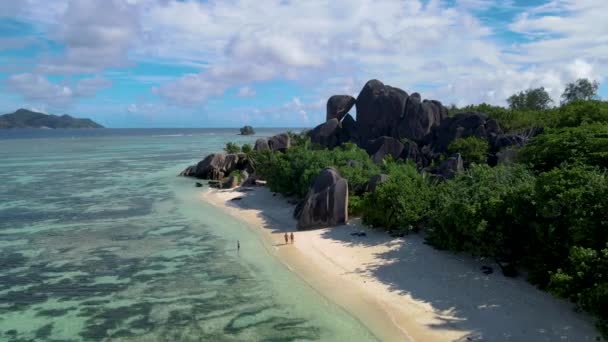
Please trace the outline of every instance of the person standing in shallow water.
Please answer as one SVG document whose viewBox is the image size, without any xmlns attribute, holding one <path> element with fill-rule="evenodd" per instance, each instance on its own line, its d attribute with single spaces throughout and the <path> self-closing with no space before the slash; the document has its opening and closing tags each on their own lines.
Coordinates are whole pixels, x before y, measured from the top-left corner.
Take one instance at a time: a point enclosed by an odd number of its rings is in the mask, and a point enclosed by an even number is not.
<svg viewBox="0 0 608 342">
<path fill-rule="evenodd" d="M 237 240 L 237 251 L 240 251 L 240 242 L 241 241 Z"/>
<path fill-rule="evenodd" d="M 294 241 L 294 235 L 292 231 L 290 235 L 291 242 L 293 245 Z"/>
<path fill-rule="evenodd" d="M 285 244 L 288 244 L 289 242 L 288 234 L 286 233 L 284 234 Z"/>
</svg>

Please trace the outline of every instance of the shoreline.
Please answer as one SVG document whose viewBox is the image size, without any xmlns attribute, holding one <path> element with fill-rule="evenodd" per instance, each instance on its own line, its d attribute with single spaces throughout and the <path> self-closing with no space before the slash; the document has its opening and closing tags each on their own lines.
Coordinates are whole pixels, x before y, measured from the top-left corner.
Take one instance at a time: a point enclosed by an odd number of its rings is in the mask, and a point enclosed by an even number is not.
<svg viewBox="0 0 608 342">
<path fill-rule="evenodd" d="M 251 228 L 261 233 L 266 250 L 280 260 L 293 272 L 328 300 L 338 305 L 355 317 L 381 341 L 461 341 L 504 340 L 513 341 L 528 340 L 595 341 L 599 335 L 587 315 L 573 312 L 573 306 L 537 289 L 520 278 L 505 278 L 493 263 L 436 250 L 426 244 L 420 235 L 409 235 L 403 238 L 391 238 L 384 232 L 371 230 L 355 220 L 344 226 L 297 232 L 292 214 L 293 208 L 280 194 L 275 196 L 265 187 L 255 187 L 245 192 L 242 188 L 228 190 L 206 189 L 200 198 L 246 223 Z M 283 239 L 284 232 L 295 232 L 295 243 L 286 246 Z M 483 265 L 491 265 L 495 270 L 493 274 L 485 275 L 478 269 Z M 356 231 L 364 231 L 367 237 L 357 237 L 349 234 Z M 242 200 L 230 201 L 238 196 Z"/>
</svg>

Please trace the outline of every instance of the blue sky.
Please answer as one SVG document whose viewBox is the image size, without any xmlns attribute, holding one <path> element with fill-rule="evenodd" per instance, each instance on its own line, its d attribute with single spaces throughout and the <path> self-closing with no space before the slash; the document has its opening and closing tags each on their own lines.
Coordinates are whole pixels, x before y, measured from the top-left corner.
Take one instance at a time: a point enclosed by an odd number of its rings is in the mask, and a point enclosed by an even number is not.
<svg viewBox="0 0 608 342">
<path fill-rule="evenodd" d="M 410 92 L 418 91 L 425 97 L 459 105 L 484 102 L 502 105 L 510 94 L 531 87 L 544 86 L 556 101 L 567 83 L 583 77 L 601 81 L 600 96 L 608 99 L 608 22 L 601 16 L 608 11 L 608 0 L 445 0 L 314 0 L 302 1 L 268 0 L 196 1 L 146 0 L 22 0 L 0 3 L 0 113 L 7 113 L 22 107 L 50 113 L 89 117 L 109 127 L 236 127 L 245 124 L 270 127 L 311 127 L 324 120 L 326 99 L 333 94 L 356 95 L 367 80 L 376 78 Z"/>
</svg>

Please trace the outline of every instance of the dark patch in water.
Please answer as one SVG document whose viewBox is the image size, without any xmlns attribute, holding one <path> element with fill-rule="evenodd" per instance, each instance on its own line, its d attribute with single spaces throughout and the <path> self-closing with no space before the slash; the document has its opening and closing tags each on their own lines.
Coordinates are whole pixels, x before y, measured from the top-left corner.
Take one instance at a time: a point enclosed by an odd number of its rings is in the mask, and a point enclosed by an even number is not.
<svg viewBox="0 0 608 342">
<path fill-rule="evenodd" d="M 51 335 L 53 328 L 53 323 L 49 323 L 40 328 L 36 330 L 35 335 L 36 339 L 39 340 L 47 340 L 50 335 Z"/>
</svg>

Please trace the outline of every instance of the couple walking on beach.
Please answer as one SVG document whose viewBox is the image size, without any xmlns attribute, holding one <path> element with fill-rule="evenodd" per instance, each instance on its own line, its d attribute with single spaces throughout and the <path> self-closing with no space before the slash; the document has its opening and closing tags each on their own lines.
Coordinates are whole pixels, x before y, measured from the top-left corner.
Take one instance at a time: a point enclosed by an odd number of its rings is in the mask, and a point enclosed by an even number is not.
<svg viewBox="0 0 608 342">
<path fill-rule="evenodd" d="M 288 244 L 290 239 L 292 244 L 294 243 L 294 236 L 293 231 L 292 234 L 291 232 L 289 236 L 287 233 L 284 234 L 285 244 Z"/>
</svg>

